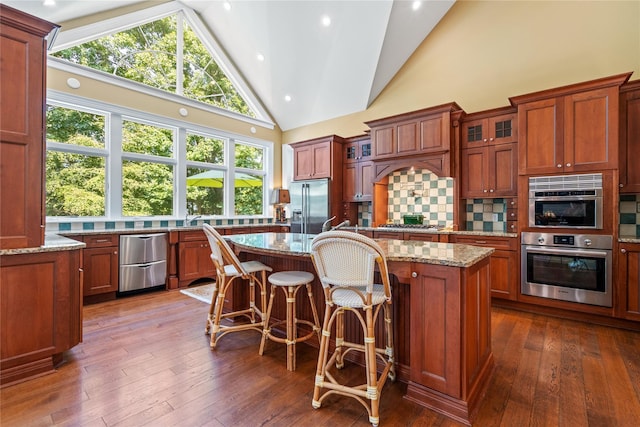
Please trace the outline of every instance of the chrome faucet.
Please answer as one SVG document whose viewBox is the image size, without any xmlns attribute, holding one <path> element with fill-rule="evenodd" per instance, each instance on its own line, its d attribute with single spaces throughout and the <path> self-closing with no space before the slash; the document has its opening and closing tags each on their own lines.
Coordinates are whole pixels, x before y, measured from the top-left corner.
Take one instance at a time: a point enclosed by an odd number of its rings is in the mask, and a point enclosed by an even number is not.
<svg viewBox="0 0 640 427">
<path fill-rule="evenodd" d="M 197 219 L 201 218 L 201 215 L 197 215 L 189 219 L 189 215 L 188 212 L 185 216 L 185 221 L 184 225 L 187 226 L 191 225 L 192 222 L 197 220 Z"/>
<path fill-rule="evenodd" d="M 331 230 L 336 230 L 340 228 L 345 226 L 349 226 L 350 224 L 350 220 L 346 219 L 348 220 L 346 220 L 331 228 Z"/>
<path fill-rule="evenodd" d="M 322 232 L 330 231 L 332 227 L 331 226 L 331 221 L 337 217 L 335 215 L 324 222 L 322 228 Z"/>
</svg>

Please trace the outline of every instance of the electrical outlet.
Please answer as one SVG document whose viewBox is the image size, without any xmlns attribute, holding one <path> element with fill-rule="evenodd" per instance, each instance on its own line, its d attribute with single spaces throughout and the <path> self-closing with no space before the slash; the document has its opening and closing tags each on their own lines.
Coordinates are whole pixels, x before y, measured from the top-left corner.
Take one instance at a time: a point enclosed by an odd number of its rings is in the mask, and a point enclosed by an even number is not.
<svg viewBox="0 0 640 427">
<path fill-rule="evenodd" d="M 492 216 L 492 220 L 493 222 L 497 222 L 498 220 L 498 214 L 496 213 L 495 212 Z"/>
</svg>

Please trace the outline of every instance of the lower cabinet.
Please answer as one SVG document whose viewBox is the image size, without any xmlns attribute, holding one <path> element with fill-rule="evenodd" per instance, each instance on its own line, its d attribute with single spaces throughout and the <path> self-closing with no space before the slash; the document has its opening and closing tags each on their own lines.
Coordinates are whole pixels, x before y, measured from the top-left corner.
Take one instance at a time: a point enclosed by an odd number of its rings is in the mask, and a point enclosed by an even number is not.
<svg viewBox="0 0 640 427">
<path fill-rule="evenodd" d="M 216 273 L 213 262 L 210 257 L 211 251 L 207 238 L 202 230 L 179 231 L 178 250 L 178 286 L 182 288 L 187 286 L 195 280 L 206 278 L 215 279 Z"/>
<path fill-rule="evenodd" d="M 518 250 L 519 246 L 517 238 L 505 237 L 475 236 L 465 235 L 450 235 L 450 242 L 455 243 L 466 244 L 487 247 L 493 247 L 495 251 L 490 258 L 490 279 L 491 293 L 492 297 L 511 300 L 516 300 L 520 281 L 520 262 Z"/>
<path fill-rule="evenodd" d="M 84 282 L 83 287 L 83 295 L 85 303 L 91 303 L 111 299 L 115 299 L 118 288 L 119 281 L 118 276 L 119 255 L 118 251 L 119 239 L 118 235 L 101 235 L 86 235 L 82 237 L 82 241 L 86 244 L 83 257 Z"/>
<path fill-rule="evenodd" d="M 52 371 L 63 359 L 63 352 L 78 344 L 82 338 L 82 272 L 81 268 L 82 249 L 0 256 L 0 384 L 4 385 L 44 374 Z"/>
<path fill-rule="evenodd" d="M 616 292 L 618 296 L 616 300 L 615 308 L 616 316 L 630 320 L 640 321 L 640 244 L 622 243 L 621 242 L 618 255 L 618 276 Z"/>
</svg>

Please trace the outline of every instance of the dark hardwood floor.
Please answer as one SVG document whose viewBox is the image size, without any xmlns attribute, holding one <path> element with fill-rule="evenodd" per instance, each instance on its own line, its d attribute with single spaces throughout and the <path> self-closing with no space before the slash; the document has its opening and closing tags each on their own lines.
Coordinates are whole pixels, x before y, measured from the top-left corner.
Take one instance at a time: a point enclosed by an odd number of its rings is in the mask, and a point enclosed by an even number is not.
<svg viewBox="0 0 640 427">
<path fill-rule="evenodd" d="M 365 409 L 351 398 L 330 397 L 319 411 L 312 409 L 311 402 L 317 349 L 304 345 L 298 346 L 297 372 L 286 371 L 285 345 L 269 342 L 264 356 L 258 356 L 260 334 L 250 331 L 233 334 L 222 339 L 214 352 L 210 350 L 204 328 L 208 305 L 174 291 L 147 294 L 89 306 L 84 308 L 84 342 L 66 353 L 66 361 L 55 373 L 1 389 L 0 423 L 3 427 L 14 426 L 309 426 L 369 426 Z M 640 425 L 640 333 L 496 308 L 492 314 L 493 347 L 496 369 L 474 426 L 595 426 L 628 427 Z M 387 383 L 381 398 L 381 426 L 456 426 L 460 424 L 403 399 L 404 387 L 402 383 Z M 360 367 L 349 367 L 346 375 L 360 375 Z"/>
</svg>

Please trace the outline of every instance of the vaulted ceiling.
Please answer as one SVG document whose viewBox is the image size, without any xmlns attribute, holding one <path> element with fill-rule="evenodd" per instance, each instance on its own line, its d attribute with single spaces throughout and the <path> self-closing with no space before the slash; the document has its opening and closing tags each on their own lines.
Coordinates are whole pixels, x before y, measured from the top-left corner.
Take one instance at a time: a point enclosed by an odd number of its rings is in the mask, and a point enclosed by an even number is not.
<svg viewBox="0 0 640 427">
<path fill-rule="evenodd" d="M 239 72 L 275 122 L 284 131 L 364 110 L 369 106 L 452 6 L 455 0 L 425 0 L 418 2 L 407 0 L 344 0 L 340 1 L 318 0 L 234 0 L 224 1 L 182 0 L 182 4 L 197 12 Z M 2 0 L 8 5 L 55 23 L 60 23 L 84 16 L 141 2 L 137 0 L 56 0 L 53 6 L 44 5 L 42 0 Z M 326 18 L 330 19 L 330 24 L 322 23 Z M 161 2 L 146 2 L 151 5 Z"/>
</svg>

